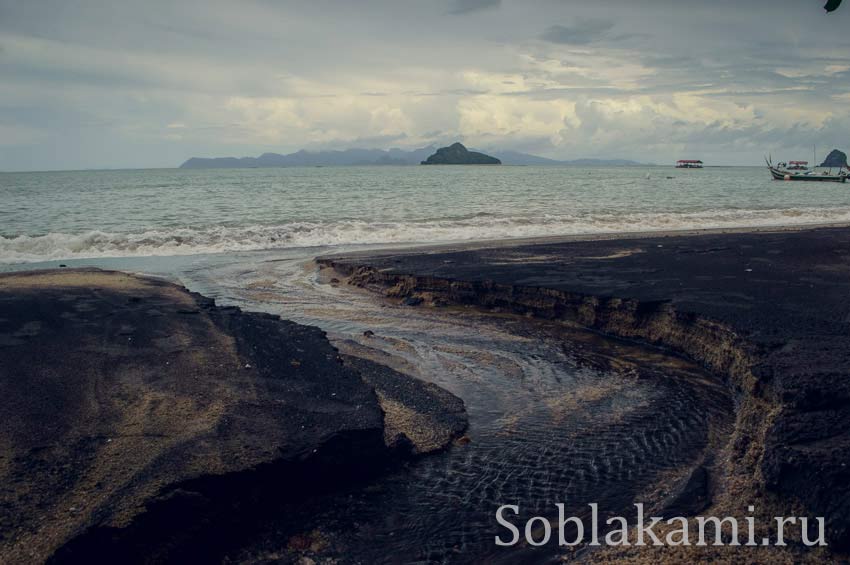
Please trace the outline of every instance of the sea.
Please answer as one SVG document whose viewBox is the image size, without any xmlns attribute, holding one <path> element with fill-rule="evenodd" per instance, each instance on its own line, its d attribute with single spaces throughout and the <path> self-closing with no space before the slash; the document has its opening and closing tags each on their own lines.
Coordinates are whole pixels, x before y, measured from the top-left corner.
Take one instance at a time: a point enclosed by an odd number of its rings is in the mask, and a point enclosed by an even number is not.
<svg viewBox="0 0 850 565">
<path fill-rule="evenodd" d="M 179 256 L 262 250 L 394 244 L 410 244 L 582 234 L 724 227 L 792 225 L 850 221 L 850 188 L 841 183 L 786 183 L 773 181 L 764 167 L 710 167 L 700 170 L 678 170 L 671 167 L 405 167 L 288 168 L 211 170 L 169 169 L 0 173 L 0 264 L 112 257 Z"/>
<path fill-rule="evenodd" d="M 467 441 L 340 492 L 333 491 L 293 508 L 263 509 L 264 520 L 247 539 L 233 540 L 226 557 L 232 561 L 263 561 L 270 555 L 289 555 L 291 535 L 302 534 L 319 540 L 315 557 L 362 563 L 556 563 L 565 557 L 558 547 L 499 549 L 493 537 L 509 533 L 495 522 L 495 510 L 505 503 L 522 507 L 516 523 L 538 515 L 555 517 L 555 503 L 566 503 L 568 515 L 582 515 L 591 501 L 611 515 L 625 515 L 662 481 L 689 471 L 732 429 L 732 400 L 724 383 L 683 359 L 560 324 L 470 309 L 412 308 L 382 296 L 326 281 L 312 260 L 318 255 L 381 247 L 528 237 L 728 227 L 799 225 L 850 221 L 850 186 L 844 184 L 775 182 L 764 168 L 713 168 L 680 171 L 671 167 L 559 168 L 557 167 L 376 167 L 204 170 L 137 170 L 0 174 L 0 271 L 90 266 L 136 272 L 172 280 L 223 303 L 320 327 L 341 352 L 373 359 L 452 392 L 463 400 L 469 417 Z"/>
</svg>

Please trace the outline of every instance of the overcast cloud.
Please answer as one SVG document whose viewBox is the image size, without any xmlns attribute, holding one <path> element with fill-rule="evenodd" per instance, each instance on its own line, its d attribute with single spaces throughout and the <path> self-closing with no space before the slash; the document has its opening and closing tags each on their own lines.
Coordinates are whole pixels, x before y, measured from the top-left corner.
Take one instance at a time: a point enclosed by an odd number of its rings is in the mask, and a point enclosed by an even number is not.
<svg viewBox="0 0 850 565">
<path fill-rule="evenodd" d="M 602 1 L 437 0 L 429 3 L 367 0 L 295 2 L 269 0 L 108 2 L 0 1 L 0 170 L 176 166 L 190 156 L 256 155 L 260 153 L 357 146 L 411 148 L 460 140 L 479 149 L 515 149 L 555 158 L 614 157 L 661 163 L 697 157 L 711 164 L 758 164 L 764 152 L 782 159 L 810 156 L 813 143 L 822 155 L 831 147 L 850 148 L 850 5 L 826 16 L 822 0 Z"/>
</svg>

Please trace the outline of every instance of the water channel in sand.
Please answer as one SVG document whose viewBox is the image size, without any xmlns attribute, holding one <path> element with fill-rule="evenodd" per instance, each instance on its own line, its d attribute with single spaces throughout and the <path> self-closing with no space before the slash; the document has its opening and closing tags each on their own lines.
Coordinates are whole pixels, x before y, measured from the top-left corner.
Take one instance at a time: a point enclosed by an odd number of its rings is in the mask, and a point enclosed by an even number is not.
<svg viewBox="0 0 850 565">
<path fill-rule="evenodd" d="M 303 255 L 294 253 L 289 258 L 276 256 L 184 270 L 179 277 L 191 289 L 244 309 L 268 311 L 298 322 L 322 327 L 340 351 L 367 357 L 446 388 L 463 399 L 470 418 L 469 440 L 437 455 L 422 458 L 366 486 L 326 497 L 300 509 L 303 531 L 314 532 L 316 554 L 364 563 L 547 561 L 556 556 L 556 548 L 505 550 L 494 546 L 494 535 L 510 536 L 494 519 L 499 505 L 516 503 L 521 509 L 517 525 L 534 515 L 556 516 L 555 503 L 562 502 L 576 515 L 586 514 L 588 502 L 597 502 L 603 514 L 623 514 L 662 478 L 676 475 L 696 463 L 730 428 L 731 401 L 723 385 L 694 365 L 654 350 L 612 340 L 561 324 L 464 309 L 410 307 L 340 284 L 330 284 Z M 278 537 L 272 524 L 240 556 L 285 555 L 290 533 Z"/>
<path fill-rule="evenodd" d="M 568 515 L 585 516 L 590 502 L 598 503 L 601 515 L 628 515 L 633 502 L 649 501 L 658 484 L 685 473 L 721 442 L 731 428 L 732 402 L 724 385 L 692 364 L 659 351 L 603 337 L 562 324 L 470 309 L 412 307 L 342 284 L 330 284 L 311 260 L 326 249 L 315 248 L 190 257 L 138 258 L 67 261 L 69 267 L 90 265 L 166 276 L 223 304 L 278 314 L 287 319 L 321 327 L 340 351 L 369 358 L 447 389 L 464 400 L 469 417 L 468 439 L 439 454 L 420 458 L 371 482 L 310 500 L 269 520 L 232 558 L 242 562 L 293 557 L 292 549 L 306 550 L 313 556 L 336 558 L 343 563 L 416 563 L 547 562 L 559 557 L 558 547 L 497 549 L 493 537 L 509 533 L 495 521 L 496 508 L 506 503 L 520 506 L 519 524 L 536 515 L 557 517 L 556 503 L 565 503 Z M 25 268 L 58 266 L 46 264 L 15 267 Z"/>
</svg>

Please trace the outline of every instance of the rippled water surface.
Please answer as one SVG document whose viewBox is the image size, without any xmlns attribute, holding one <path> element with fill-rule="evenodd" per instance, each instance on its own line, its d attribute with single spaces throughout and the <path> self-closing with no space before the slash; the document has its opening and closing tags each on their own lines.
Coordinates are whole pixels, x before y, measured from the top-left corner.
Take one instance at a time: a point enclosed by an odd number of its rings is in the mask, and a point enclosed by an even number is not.
<svg viewBox="0 0 850 565">
<path fill-rule="evenodd" d="M 318 553 L 350 562 L 373 563 L 458 562 L 544 562 L 557 557 L 556 548 L 497 550 L 493 536 L 508 534 L 495 523 L 495 510 L 502 504 L 519 504 L 523 519 L 540 514 L 555 518 L 555 503 L 562 502 L 577 515 L 586 515 L 588 502 L 597 502 L 605 513 L 622 513 L 664 474 L 680 472 L 698 461 L 709 444 L 728 431 L 731 405 L 724 387 L 692 365 L 665 355 L 558 325 L 472 311 L 405 307 L 358 290 L 319 283 L 314 265 L 293 254 L 186 269 L 180 276 L 190 287 L 227 303 L 281 314 L 285 317 L 324 328 L 340 350 L 378 360 L 450 390 L 464 400 L 470 417 L 469 443 L 420 460 L 368 486 L 323 499 L 304 513 L 302 527 L 331 541 Z M 242 556 L 286 553 L 290 534 L 279 536 L 271 525 Z M 376 333 L 365 338 L 365 329 Z"/>
<path fill-rule="evenodd" d="M 845 184 L 772 182 L 766 168 L 748 167 L 677 170 L 670 167 L 408 167 L 287 168 L 271 169 L 85 171 L 38 173 L 0 173 L 0 263 L 68 258 L 190 254 L 359 243 L 426 242 L 646 230 L 850 221 L 850 192 Z"/>
<path fill-rule="evenodd" d="M 721 226 L 766 225 L 850 220 L 850 193 L 843 184 L 806 187 L 769 181 L 764 170 L 743 168 L 682 171 L 659 167 L 600 169 L 516 167 L 366 167 L 354 168 L 185 171 L 178 170 L 0 174 L 0 270 L 89 265 L 165 275 L 220 301 L 322 327 L 341 351 L 374 359 L 449 390 L 463 399 L 470 417 L 469 440 L 440 454 L 420 459 L 370 484 L 312 501 L 285 524 L 270 522 L 234 558 L 251 559 L 288 555 L 293 528 L 319 534 L 318 555 L 359 563 L 480 562 L 543 562 L 558 557 L 555 548 L 496 550 L 493 536 L 507 533 L 496 525 L 494 513 L 501 504 L 517 504 L 523 520 L 538 514 L 554 518 L 556 503 L 565 503 L 570 514 L 584 515 L 589 502 L 597 502 L 604 513 L 623 513 L 663 478 L 679 475 L 700 461 L 707 448 L 728 430 L 731 404 L 724 387 L 692 365 L 665 355 L 555 324 L 469 310 L 409 308 L 364 292 L 321 282 L 311 259 L 320 254 L 378 244 Z"/>
<path fill-rule="evenodd" d="M 292 557 L 292 532 L 319 536 L 318 555 L 352 563 L 543 563 L 560 557 L 556 547 L 498 549 L 493 537 L 509 533 L 495 522 L 495 510 L 504 503 L 521 506 L 519 525 L 534 514 L 557 518 L 555 503 L 564 503 L 569 514 L 586 517 L 588 502 L 598 502 L 603 519 L 608 514 L 629 515 L 632 502 L 652 502 L 644 498 L 661 480 L 684 474 L 721 442 L 730 429 L 731 401 L 724 386 L 693 365 L 660 352 L 604 338 L 559 324 L 467 309 L 410 307 L 343 284 L 327 284 L 311 259 L 318 254 L 339 251 L 335 247 L 181 257 L 135 258 L 66 261 L 69 267 L 88 265 L 164 275 L 225 304 L 274 313 L 298 322 L 322 327 L 340 351 L 372 359 L 447 389 L 463 399 L 469 415 L 468 443 L 455 445 L 441 454 L 423 457 L 367 485 L 316 499 L 257 530 L 256 538 L 232 556 L 237 562 Z"/>
</svg>

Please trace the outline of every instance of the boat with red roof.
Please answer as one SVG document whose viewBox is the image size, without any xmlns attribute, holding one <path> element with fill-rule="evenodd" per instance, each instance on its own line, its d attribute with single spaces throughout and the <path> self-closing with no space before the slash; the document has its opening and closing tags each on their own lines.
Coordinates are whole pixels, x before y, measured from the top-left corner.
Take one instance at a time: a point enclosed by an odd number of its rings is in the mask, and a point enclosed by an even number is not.
<svg viewBox="0 0 850 565">
<path fill-rule="evenodd" d="M 845 182 L 850 172 L 841 166 L 836 173 L 832 169 L 816 171 L 812 168 L 808 168 L 808 161 L 797 161 L 781 162 L 774 165 L 771 159 L 766 157 L 765 160 L 774 180 L 797 181 L 832 182 Z"/>
</svg>

